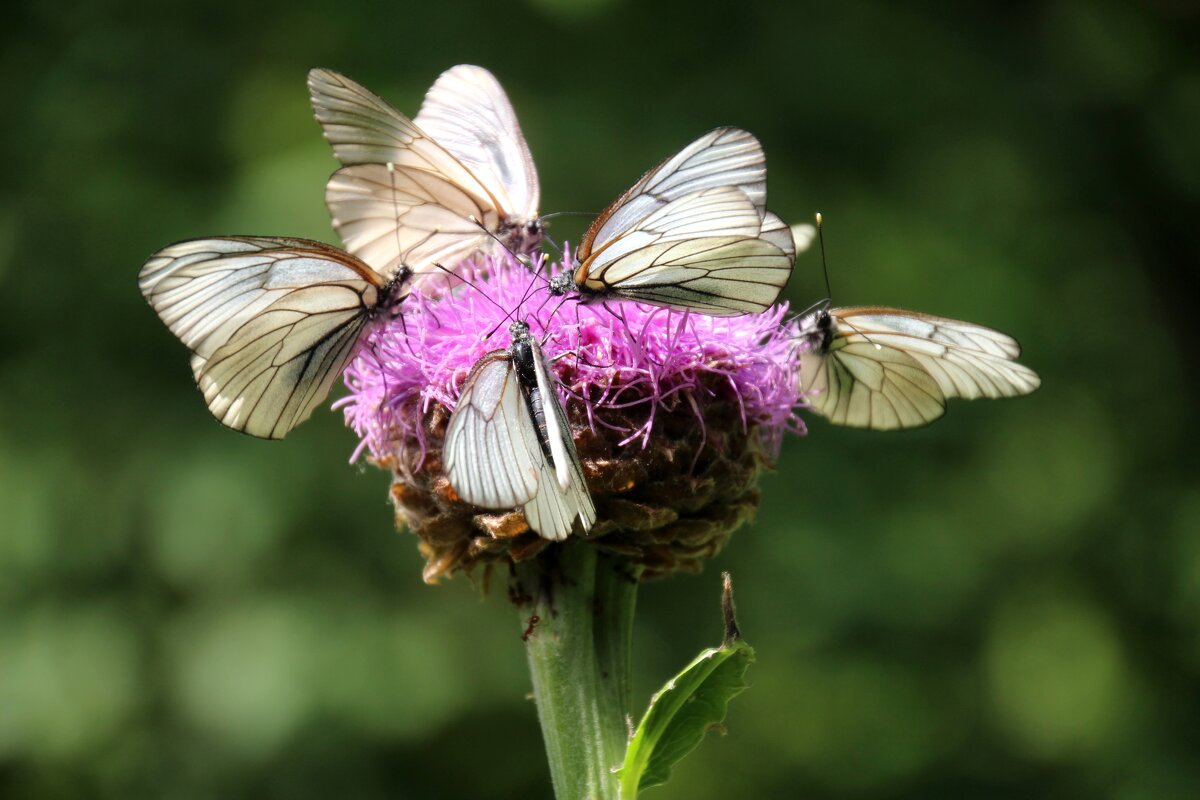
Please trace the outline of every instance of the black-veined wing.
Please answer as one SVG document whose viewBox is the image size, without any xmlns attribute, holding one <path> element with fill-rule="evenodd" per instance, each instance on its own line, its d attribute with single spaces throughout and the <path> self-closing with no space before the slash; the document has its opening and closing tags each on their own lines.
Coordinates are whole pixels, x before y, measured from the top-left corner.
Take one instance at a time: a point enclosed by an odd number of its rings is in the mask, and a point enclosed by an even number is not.
<svg viewBox="0 0 1200 800">
<path fill-rule="evenodd" d="M 661 206 L 628 227 L 604 238 L 586 235 L 577 252 L 579 263 L 573 277 L 558 276 L 552 288 L 559 293 L 573 287 L 585 297 L 618 297 L 716 315 L 731 315 L 763 311 L 775 301 L 792 272 L 793 257 L 769 237 L 762 237 L 763 217 L 744 191 L 732 185 L 700 189 Z M 791 233 L 781 222 L 780 230 L 790 244 Z"/>
<path fill-rule="evenodd" d="M 537 247 L 542 231 L 536 216 L 536 172 L 506 97 L 490 74 L 476 67 L 459 67 L 446 72 L 431 90 L 424 119 L 449 138 L 446 144 L 354 81 L 330 70 L 316 69 L 308 74 L 313 111 L 343 168 L 331 177 L 325 200 L 348 249 L 387 275 L 404 264 L 419 275 L 434 270 L 437 262 L 449 267 L 476 250 L 491 248 L 490 231 L 515 250 L 526 253 Z M 459 127 L 452 125 L 456 98 L 468 104 L 458 110 Z"/>
<path fill-rule="evenodd" d="M 493 74 L 479 66 L 459 65 L 441 74 L 426 96 L 414 123 L 452 154 L 477 177 L 510 215 L 530 220 L 536 218 L 539 201 L 539 181 L 533 159 L 508 97 Z"/>
<path fill-rule="evenodd" d="M 404 266 L 415 269 L 414 287 L 444 279 L 446 274 L 432 265 L 439 264 L 449 268 L 488 245 L 491 240 L 483 228 L 495 229 L 499 223 L 498 216 L 461 187 L 432 172 L 395 169 L 385 165 L 366 164 L 341 168 L 330 177 L 326 191 L 327 204 L 334 212 L 334 226 L 349 251 L 389 275 Z"/>
<path fill-rule="evenodd" d="M 449 482 L 462 499 L 480 507 L 497 509 L 521 507 L 531 529 L 545 539 L 565 540 L 579 518 L 581 531 L 587 532 L 595 521 L 595 511 L 569 427 L 555 388 L 556 384 L 540 350 L 522 323 L 514 324 L 514 343 L 509 349 L 490 352 L 478 361 L 466 380 L 448 426 L 443 455 Z"/>
<path fill-rule="evenodd" d="M 802 335 L 808 338 L 809 350 L 802 354 L 800 381 L 814 410 L 835 424 L 884 430 L 915 427 L 929 423 L 943 415 L 947 398 L 1013 397 L 1030 393 L 1041 384 L 1036 372 L 1014 361 L 1020 354 L 1019 344 L 1009 336 L 984 326 L 894 308 L 859 307 L 817 311 L 802 323 Z"/>
<path fill-rule="evenodd" d="M 707 132 L 646 173 L 602 212 L 586 234 L 583 241 L 598 246 L 636 225 L 641 220 L 670 202 L 702 189 L 730 186 L 740 188 L 759 211 L 760 218 L 765 214 L 766 192 L 766 172 L 765 157 L 759 141 L 751 134 L 741 129 L 724 127 Z"/>
<path fill-rule="evenodd" d="M 173 333 L 192 351 L 192 369 L 212 414 L 226 426 L 261 438 L 280 438 L 305 419 L 322 402 L 352 356 L 361 331 L 381 302 L 395 300 L 397 282 L 390 282 L 354 256 L 316 241 L 263 237 L 225 237 L 179 242 L 156 252 L 142 268 L 138 283 L 146 299 Z"/>
</svg>

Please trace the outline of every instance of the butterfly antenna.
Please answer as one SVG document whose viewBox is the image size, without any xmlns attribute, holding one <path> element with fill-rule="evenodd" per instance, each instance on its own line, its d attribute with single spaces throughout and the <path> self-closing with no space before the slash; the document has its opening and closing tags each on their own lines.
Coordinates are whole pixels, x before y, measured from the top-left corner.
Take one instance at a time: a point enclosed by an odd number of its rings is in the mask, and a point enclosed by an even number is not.
<svg viewBox="0 0 1200 800">
<path fill-rule="evenodd" d="M 817 211 L 816 216 L 816 226 L 821 253 L 823 270 L 827 291 L 827 298 L 826 303 L 831 303 L 832 293 L 826 259 L 826 251 L 823 233 L 823 217 L 821 213 Z M 843 320 L 846 325 L 863 337 L 866 341 L 874 346 L 876 350 L 881 350 L 882 346 L 872 341 L 870 336 L 852 324 Z"/>
<path fill-rule="evenodd" d="M 563 247 L 557 244 L 547 232 L 543 232 L 543 241 L 547 242 L 557 253 L 557 257 L 561 260 L 563 256 Z"/>
<path fill-rule="evenodd" d="M 571 215 L 582 216 L 596 216 L 596 212 L 572 211 L 561 211 L 543 215 L 539 218 L 544 221 L 557 216 L 567 216 Z"/>
<path fill-rule="evenodd" d="M 456 279 L 472 287 L 481 296 L 494 305 L 497 309 L 506 314 L 506 319 L 512 319 L 512 312 L 505 309 L 502 305 L 492 298 L 477 285 L 467 277 L 452 270 L 439 263 L 434 262 L 432 266 L 446 274 L 450 278 Z"/>
<path fill-rule="evenodd" d="M 396 223 L 393 227 L 393 231 L 398 261 L 403 259 L 403 253 L 400 240 L 400 226 L 399 222 L 401 215 L 398 199 L 398 189 L 396 183 L 396 171 L 394 162 L 389 161 L 386 165 L 391 185 L 394 216 Z"/>
<path fill-rule="evenodd" d="M 816 225 L 819 242 L 824 278 L 827 290 L 827 297 L 830 301 L 832 297 L 832 292 L 826 258 L 826 250 L 823 233 L 823 215 L 818 211 L 815 216 L 816 220 Z"/>
</svg>

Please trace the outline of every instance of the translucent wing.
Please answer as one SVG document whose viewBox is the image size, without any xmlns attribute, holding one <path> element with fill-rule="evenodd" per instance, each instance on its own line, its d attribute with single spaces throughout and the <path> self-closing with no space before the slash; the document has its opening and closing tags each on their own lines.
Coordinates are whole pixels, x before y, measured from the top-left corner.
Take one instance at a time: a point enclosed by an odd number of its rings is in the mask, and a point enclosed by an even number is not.
<svg viewBox="0 0 1200 800">
<path fill-rule="evenodd" d="M 480 227 L 509 241 L 510 246 L 526 251 L 535 248 L 540 237 L 522 229 L 527 216 L 535 213 L 537 198 L 536 173 L 512 111 L 494 78 L 480 68 L 462 67 L 446 72 L 430 92 L 421 120 L 433 125 L 437 134 L 426 131 L 358 83 L 332 71 L 316 69 L 309 73 L 309 86 L 314 112 L 343 167 L 331 179 L 326 191 L 326 203 L 348 250 L 390 275 L 402 264 L 419 274 L 438 270 L 434 264 L 450 267 L 480 248 L 491 249 L 492 241 Z M 460 99 L 468 106 L 452 107 Z"/>
<path fill-rule="evenodd" d="M 314 69 L 309 72 L 308 83 L 314 113 L 334 151 L 335 157 L 345 166 L 364 164 L 393 165 L 397 168 L 409 168 L 431 172 L 458 186 L 492 208 L 499 208 L 497 199 L 491 196 L 477 177 L 453 155 L 392 106 L 351 79 L 330 70 Z"/>
<path fill-rule="evenodd" d="M 790 230 L 795 248 L 798 253 L 806 251 L 809 248 L 816 237 L 817 231 L 814 225 L 805 223 L 791 225 Z"/>
<path fill-rule="evenodd" d="M 664 205 L 699 190 L 724 186 L 735 186 L 743 191 L 762 216 L 766 200 L 766 175 L 765 158 L 760 144 L 752 134 L 740 129 L 724 127 L 706 133 L 648 172 L 608 207 L 596 220 L 581 240 L 579 259 L 584 260 L 593 248 L 600 247 Z"/>
<path fill-rule="evenodd" d="M 802 354 L 800 383 L 813 410 L 838 425 L 887 430 L 925 425 L 941 416 L 945 409 L 945 397 L 935 382 L 910 355 L 894 347 L 879 347 L 863 341 L 850 342 L 836 338 L 828 352 L 813 351 Z"/>
<path fill-rule="evenodd" d="M 463 500 L 484 508 L 504 508 L 524 505 L 536 496 L 545 459 L 521 391 L 517 374 L 506 351 L 500 350 L 487 354 L 477 362 L 465 382 L 448 426 L 444 448 L 445 467 L 450 483 Z"/>
<path fill-rule="evenodd" d="M 266 237 L 222 237 L 179 242 L 166 247 L 151 256 L 139 272 L 139 289 L 170 330 L 192 351 L 206 358 L 227 342 L 236 330 L 288 292 L 301 288 L 324 285 L 349 286 L 365 296 L 372 287 L 381 288 L 386 280 L 357 258 L 323 243 L 301 239 Z"/>
<path fill-rule="evenodd" d="M 768 238 L 760 238 L 762 220 L 757 209 L 743 191 L 729 185 L 696 191 L 659 208 L 585 257 L 575 273 L 575 281 L 582 291 L 625 298 L 717 315 L 731 315 L 765 310 L 775 301 L 792 272 L 792 257 Z M 782 228 L 790 243 L 790 232 Z"/>
<path fill-rule="evenodd" d="M 376 164 L 366 164 L 342 168 L 334 174 L 327 185 L 326 199 L 335 227 L 349 251 L 386 274 L 394 274 L 403 265 L 415 273 L 414 285 L 438 280 L 445 274 L 434 264 L 451 267 L 481 248 L 486 248 L 491 241 L 479 224 L 494 231 L 499 223 L 496 211 L 478 203 L 477 198 L 436 173 Z"/>
<path fill-rule="evenodd" d="M 509 99 L 494 76 L 482 67 L 460 64 L 443 73 L 429 90 L 414 123 L 456 157 L 479 179 L 510 213 L 531 217 L 536 215 L 539 202 L 539 186 L 536 168 Z"/>
<path fill-rule="evenodd" d="M 825 350 L 819 348 L 802 356 L 801 386 L 814 393 L 809 399 L 815 409 L 837 424 L 885 430 L 919 426 L 942 416 L 947 398 L 1011 397 L 1032 393 L 1041 383 L 1035 372 L 1013 360 L 1021 353 L 1017 342 L 1003 333 L 975 324 L 891 308 L 867 307 L 832 310 L 833 336 Z"/>
<path fill-rule="evenodd" d="M 548 443 L 554 463 L 553 467 L 548 463 L 543 467 L 538 493 L 531 503 L 526 504 L 524 511 L 531 528 L 546 538 L 556 540 L 565 539 L 570 532 L 576 517 L 580 519 L 582 529 L 585 533 L 595 522 L 596 514 L 570 428 L 557 393 L 557 383 L 539 348 L 534 344 L 534 363 L 539 393 L 542 398 Z"/>
<path fill-rule="evenodd" d="M 323 244 L 305 240 L 262 237 L 229 237 L 182 242 L 166 247 L 150 258 L 141 271 L 138 285 L 163 322 L 193 351 L 192 370 L 213 414 L 226 426 L 262 438 L 281 438 L 319 406 L 352 355 L 359 335 L 383 290 L 383 278 L 353 256 Z"/>
<path fill-rule="evenodd" d="M 444 449 L 446 471 L 451 484 L 462 499 L 484 508 L 507 508 L 521 506 L 531 529 L 546 539 L 561 540 L 569 535 L 577 516 L 587 531 L 596 518 L 572 440 L 552 382 L 545 376 L 545 365 L 540 366 L 539 388 L 544 378 L 549 392 L 542 394 L 549 448 L 561 471 L 547 458 L 510 356 L 504 351 L 495 351 L 481 358 L 468 377 L 448 426 Z"/>
<path fill-rule="evenodd" d="M 803 248 L 799 245 L 794 237 L 796 231 L 795 227 L 789 227 L 777 215 L 767 211 L 762 211 L 762 223 L 759 237 L 777 246 L 794 263 L 798 247 L 802 250 L 807 247 L 807 242 L 803 242 Z"/>
</svg>

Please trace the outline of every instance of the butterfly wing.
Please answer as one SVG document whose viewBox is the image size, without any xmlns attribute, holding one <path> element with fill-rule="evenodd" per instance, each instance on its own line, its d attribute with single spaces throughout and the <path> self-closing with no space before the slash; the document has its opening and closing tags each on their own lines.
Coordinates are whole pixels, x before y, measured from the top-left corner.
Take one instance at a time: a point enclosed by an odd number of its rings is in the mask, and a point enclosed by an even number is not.
<svg viewBox="0 0 1200 800">
<path fill-rule="evenodd" d="M 525 514 L 532 528 L 546 538 L 560 540 L 566 538 L 572 529 L 575 518 L 579 518 L 584 532 L 590 529 L 596 519 L 595 507 L 588 489 L 570 427 L 557 392 L 557 383 L 549 366 L 535 342 L 533 349 L 535 371 L 539 393 L 542 399 L 546 426 L 546 434 L 554 464 L 552 469 L 548 463 L 541 477 L 538 496 L 525 507 Z"/>
<path fill-rule="evenodd" d="M 662 206 L 592 251 L 576 271 L 575 282 L 582 290 L 603 296 L 608 295 L 717 315 L 730 315 L 763 311 L 775 301 L 791 274 L 793 258 L 776 244 L 760 236 L 762 217 L 747 195 L 735 186 L 721 186 L 696 191 Z"/>
<path fill-rule="evenodd" d="M 761 213 L 766 200 L 766 175 L 765 158 L 760 144 L 752 134 L 740 129 L 724 127 L 706 133 L 649 171 L 605 209 L 588 229 L 580 243 L 578 258 L 584 261 L 593 249 L 602 247 L 611 239 L 636 226 L 641 220 L 669 203 L 699 190 L 727 186 L 740 188 Z"/>
<path fill-rule="evenodd" d="M 192 369 L 212 413 L 226 426 L 261 438 L 281 438 L 319 406 L 351 357 L 359 335 L 383 290 L 384 279 L 355 257 L 317 241 L 263 237 L 230 237 L 187 241 L 171 245 L 150 257 L 140 273 L 139 286 L 154 310 L 193 353 Z"/>
<path fill-rule="evenodd" d="M 536 168 L 510 101 L 497 80 L 488 70 L 476 66 L 459 65 L 443 73 L 430 89 L 414 122 L 470 170 L 509 213 L 529 217 L 536 216 L 539 201 L 539 186 Z"/>
<path fill-rule="evenodd" d="M 536 496 L 545 459 L 520 389 L 518 376 L 506 351 L 498 350 L 486 355 L 477 362 L 465 382 L 448 426 L 444 446 L 445 467 L 450 483 L 463 500 L 484 508 L 503 508 L 524 505 Z"/>
<path fill-rule="evenodd" d="M 1016 341 L 1003 333 L 971 323 L 891 308 L 864 307 L 832 310 L 836 330 L 827 352 L 816 351 L 802 355 L 801 386 L 814 393 L 810 398 L 813 408 L 837 424 L 885 430 L 921 426 L 941 416 L 948 398 L 1010 397 L 1029 394 L 1041 384 L 1036 372 L 1014 361 L 1021 351 Z"/>
<path fill-rule="evenodd" d="M 309 72 L 309 86 L 314 112 L 344 169 L 334 174 L 327 188 L 326 202 L 338 230 L 350 251 L 389 275 L 402 263 L 418 274 L 439 271 L 434 264 L 451 267 L 476 250 L 491 247 L 487 232 L 497 233 L 508 219 L 524 213 L 537 203 L 536 172 L 510 106 L 494 78 L 481 69 L 468 67 L 448 71 L 431 90 L 422 119 L 435 125 L 436 137 L 357 83 L 337 73 L 319 69 Z M 456 99 L 482 105 L 453 108 Z M 449 147 L 442 144 L 441 136 L 448 136 Z M 498 141 L 489 151 L 488 139 Z M 528 161 L 518 172 L 515 164 Z"/>
<path fill-rule="evenodd" d="M 542 394 L 550 450 L 561 471 L 547 458 L 521 389 L 518 374 L 507 351 L 495 351 L 484 356 L 468 376 L 448 427 L 443 451 L 448 479 L 462 500 L 484 508 L 522 507 L 530 528 L 546 539 L 561 540 L 570 535 L 575 517 L 580 517 L 586 530 L 594 522 L 595 514 L 574 446 L 552 383 L 545 379 L 550 394 Z M 538 378 L 540 390 L 545 368 Z"/>
<path fill-rule="evenodd" d="M 797 253 L 804 252 L 810 247 L 817 235 L 817 230 L 814 225 L 806 223 L 801 223 L 790 226 L 790 231 L 793 242 L 793 246 Z"/>
<path fill-rule="evenodd" d="M 394 274 L 403 264 L 414 272 L 414 286 L 420 287 L 445 278 L 446 274 L 435 265 L 451 268 L 476 251 L 486 246 L 490 239 L 481 227 L 494 231 L 500 222 L 496 212 L 472 194 L 436 173 L 413 169 L 402 169 L 376 164 L 362 164 L 343 168 L 334 173 L 327 184 L 326 202 L 332 214 L 334 226 L 349 251 L 388 274 Z"/>
<path fill-rule="evenodd" d="M 847 342 L 843 339 L 835 339 L 828 352 L 810 351 L 801 356 L 800 383 L 813 410 L 838 425 L 886 430 L 922 426 L 940 417 L 945 412 L 945 397 L 934 380 L 911 356 L 896 347 L 879 347 L 864 341 Z"/>
</svg>

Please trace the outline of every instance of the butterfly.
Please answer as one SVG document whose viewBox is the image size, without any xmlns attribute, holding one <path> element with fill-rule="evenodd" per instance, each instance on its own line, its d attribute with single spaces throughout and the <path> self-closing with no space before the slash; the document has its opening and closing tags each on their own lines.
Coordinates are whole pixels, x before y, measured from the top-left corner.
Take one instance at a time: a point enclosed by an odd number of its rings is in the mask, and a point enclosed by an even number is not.
<svg viewBox="0 0 1200 800">
<path fill-rule="evenodd" d="M 407 270 L 383 274 L 352 255 L 326 244 L 305 239 L 245 236 L 189 240 L 170 245 L 152 255 L 139 272 L 139 288 L 167 327 L 192 351 L 192 371 L 212 414 L 225 426 L 257 437 L 279 439 L 306 419 L 325 398 L 352 356 L 369 322 L 385 311 L 394 311 L 406 292 Z"/>
<path fill-rule="evenodd" d="M 1014 361 L 1021 353 L 1016 340 L 993 329 L 966 322 L 888 307 L 819 308 L 800 320 L 800 341 L 807 347 L 801 354 L 800 385 L 814 411 L 838 425 L 886 430 L 916 427 L 930 423 L 943 415 L 948 398 L 1012 397 L 1029 394 L 1041 384 L 1036 372 Z"/>
<path fill-rule="evenodd" d="M 717 315 L 732 315 L 762 311 L 773 304 L 790 277 L 796 253 L 791 231 L 776 214 L 766 211 L 766 167 L 762 147 L 752 134 L 736 128 L 719 128 L 705 134 L 651 170 L 606 208 L 589 227 L 576 252 L 573 272 L 556 275 L 551 281 L 551 292 L 562 295 L 575 290 L 583 301 L 620 298 Z"/>
<path fill-rule="evenodd" d="M 565 414 L 560 402 L 553 373 L 527 323 L 518 320 L 510 325 L 511 347 L 487 353 L 471 368 L 447 427 L 443 455 L 446 472 L 451 486 L 464 501 L 484 508 L 499 509 L 521 506 L 530 528 L 545 539 L 562 541 L 571 533 L 577 517 L 581 531 L 588 531 L 597 517 Z"/>
<path fill-rule="evenodd" d="M 477 251 L 490 248 L 495 240 L 514 253 L 529 254 L 538 248 L 544 230 L 537 214 L 539 191 L 537 172 L 510 102 L 494 75 L 478 66 L 459 65 L 443 73 L 428 92 L 418 116 L 413 121 L 356 82 L 331 70 L 313 69 L 307 77 L 314 114 L 342 167 L 329 178 L 325 200 L 347 250 L 385 274 L 405 265 L 415 273 L 417 286 L 441 265 L 449 269 Z"/>
</svg>

